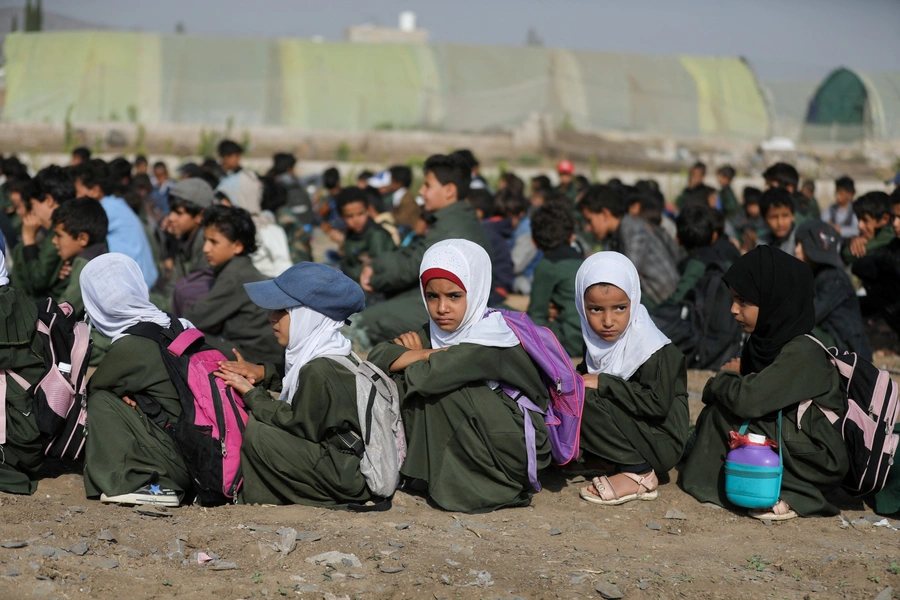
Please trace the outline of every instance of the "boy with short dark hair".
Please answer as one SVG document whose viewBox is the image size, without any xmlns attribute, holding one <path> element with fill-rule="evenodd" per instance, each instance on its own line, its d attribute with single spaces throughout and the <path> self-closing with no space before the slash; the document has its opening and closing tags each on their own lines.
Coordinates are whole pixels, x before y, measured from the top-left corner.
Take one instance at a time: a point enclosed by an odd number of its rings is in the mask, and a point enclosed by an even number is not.
<svg viewBox="0 0 900 600">
<path fill-rule="evenodd" d="M 346 224 L 346 232 L 341 250 L 340 268 L 343 273 L 358 283 L 363 268 L 378 256 L 394 248 L 395 244 L 390 233 L 374 221 L 370 214 L 370 207 L 367 192 L 354 186 L 342 188 L 335 198 L 341 218 Z"/>
<path fill-rule="evenodd" d="M 889 198 L 892 214 L 892 227 L 896 237 L 886 245 L 858 259 L 852 266 L 852 271 L 861 281 L 867 295 L 860 298 L 862 313 L 864 318 L 882 317 L 896 334 L 900 335 L 900 189 L 893 192 Z"/>
<path fill-rule="evenodd" d="M 404 227 L 410 230 L 414 229 L 420 213 L 420 208 L 416 200 L 416 195 L 412 189 L 412 171 L 408 166 L 396 165 L 389 169 L 392 183 L 390 210 L 396 225 Z"/>
<path fill-rule="evenodd" d="M 768 230 L 758 237 L 756 245 L 767 245 L 776 247 L 793 256 L 796 247 L 795 236 L 795 203 L 787 190 L 779 187 L 773 187 L 766 190 L 760 197 L 760 213 L 765 221 Z"/>
<path fill-rule="evenodd" d="M 892 216 L 892 204 L 889 196 L 883 192 L 871 192 L 862 196 L 853 203 L 853 209 L 858 221 L 858 235 L 842 246 L 841 255 L 846 265 L 853 265 L 858 259 L 886 246 L 896 237 L 891 226 Z"/>
<path fill-rule="evenodd" d="M 83 145 L 72 150 L 69 167 L 74 167 L 91 160 L 91 150 Z"/>
<path fill-rule="evenodd" d="M 588 188 L 578 206 L 584 218 L 586 227 L 594 236 L 604 244 L 606 250 L 617 251 L 627 256 L 637 269 L 641 277 L 642 303 L 651 308 L 666 299 L 675 289 L 678 279 L 677 262 L 680 252 L 673 239 L 658 226 L 626 213 L 625 201 L 617 191 L 606 185 L 594 185 Z"/>
<path fill-rule="evenodd" d="M 708 264 L 716 259 L 711 249 L 718 236 L 716 229 L 716 221 L 713 214 L 714 209 L 701 205 L 693 205 L 683 209 L 676 220 L 677 234 L 677 241 L 688 254 L 678 267 L 681 274 L 675 290 L 663 303 L 668 304 L 676 304 L 681 302 L 687 294 L 705 274 Z"/>
<path fill-rule="evenodd" d="M 810 219 L 820 219 L 820 209 L 816 201 L 807 197 L 799 192 L 799 174 L 793 166 L 787 163 L 779 162 L 769 167 L 763 174 L 767 190 L 774 187 L 785 189 L 793 200 L 795 217 L 800 222 Z"/>
<path fill-rule="evenodd" d="M 720 187 L 718 197 L 721 204 L 720 210 L 722 211 L 727 220 L 733 219 L 738 215 L 740 208 L 737 198 L 731 187 L 731 184 L 736 174 L 735 170 L 731 165 L 726 165 L 721 167 L 717 170 L 716 177 Z"/>
<path fill-rule="evenodd" d="M 168 204 L 170 212 L 165 221 L 165 229 L 178 240 L 178 248 L 175 256 L 171 281 L 176 282 L 181 278 L 194 272 L 210 268 L 202 248 L 205 242 L 202 224 L 205 210 L 209 209 L 216 202 L 212 188 L 202 179 L 194 178 L 180 181 L 173 185 L 168 195 Z"/>
<path fill-rule="evenodd" d="M 691 166 L 688 175 L 688 184 L 676 199 L 675 204 L 677 209 L 682 210 L 690 192 L 698 186 L 703 185 L 705 180 L 707 167 L 702 161 L 698 161 Z"/>
<path fill-rule="evenodd" d="M 229 139 L 225 139 L 218 143 L 217 152 L 220 158 L 222 171 L 227 175 L 235 173 L 241 170 L 241 160 L 244 150 L 241 145 Z"/>
<path fill-rule="evenodd" d="M 825 219 L 834 229 L 838 230 L 841 238 L 845 240 L 850 240 L 858 234 L 858 226 L 859 222 L 852 205 L 855 194 L 855 185 L 853 179 L 847 176 L 842 176 L 835 181 L 835 202 L 826 211 Z"/>
<path fill-rule="evenodd" d="M 55 298 L 57 302 L 68 302 L 73 308 L 77 317 L 81 319 L 84 315 L 84 306 L 79 279 L 82 270 L 89 261 L 107 252 L 106 239 L 108 228 L 108 218 L 102 206 L 93 199 L 84 197 L 72 200 L 61 205 L 55 210 L 52 216 L 53 243 L 64 266 L 59 278 L 67 285 L 61 296 Z"/>
<path fill-rule="evenodd" d="M 534 245 L 544 254 L 535 266 L 530 300 L 527 314 L 537 325 L 546 326 L 552 331 L 570 356 L 581 357 L 583 350 L 583 341 L 580 319 L 575 302 L 575 276 L 585 257 L 571 245 L 575 235 L 576 223 L 572 211 L 559 204 L 552 204 L 537 209 L 532 217 L 532 236 Z"/>
</svg>

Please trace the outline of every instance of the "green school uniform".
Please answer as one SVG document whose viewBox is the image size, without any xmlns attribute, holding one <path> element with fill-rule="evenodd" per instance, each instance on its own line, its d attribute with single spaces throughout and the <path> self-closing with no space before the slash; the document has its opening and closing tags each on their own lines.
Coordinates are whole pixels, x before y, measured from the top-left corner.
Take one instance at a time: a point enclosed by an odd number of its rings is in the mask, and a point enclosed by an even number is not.
<svg viewBox="0 0 900 600">
<path fill-rule="evenodd" d="M 129 406 L 120 398 L 140 394 L 149 396 L 159 403 L 173 425 L 181 415 L 180 399 L 163 362 L 158 343 L 148 339 L 129 335 L 112 342 L 104 359 L 90 380 L 89 385 L 87 434 L 85 448 L 84 481 L 87 497 L 95 497 L 103 493 L 109 496 L 130 493 L 149 483 L 157 483 L 182 495 L 192 490 L 190 475 L 172 437 L 147 417 L 140 409 Z"/>
<path fill-rule="evenodd" d="M 865 244 L 866 256 L 870 255 L 877 250 L 886 246 L 896 237 L 892 226 L 888 225 L 877 230 L 874 237 Z M 841 257 L 846 265 L 852 265 L 860 259 L 853 255 L 849 243 L 846 243 L 841 250 Z"/>
<path fill-rule="evenodd" d="M 9 493 L 32 494 L 37 488 L 37 473 L 43 461 L 43 441 L 37 426 L 32 396 L 27 392 L 11 377 L 7 376 L 6 405 L 6 442 L 0 446 L 0 491 Z M 14 371 L 32 385 L 36 384 L 43 373 L 44 365 L 42 356 L 43 348 L 41 338 L 36 334 L 37 308 L 26 295 L 10 286 L 1 286 L 0 291 L 0 369 Z"/>
<path fill-rule="evenodd" d="M 249 504 L 297 504 L 332 507 L 352 503 L 366 503 L 372 496 L 360 471 L 360 457 L 340 452 L 334 433 L 351 431 L 360 434 L 355 374 L 328 358 L 317 358 L 302 367 L 299 374 L 299 384 L 290 404 L 273 398 L 266 390 L 281 391 L 281 380 L 273 365 L 266 365 L 266 380 L 243 397 L 251 415 L 244 437 L 241 453 L 244 482 L 240 500 Z"/>
<path fill-rule="evenodd" d="M 658 475 L 664 475 L 681 460 L 690 429 L 690 418 L 687 399 L 687 376 L 684 356 L 673 344 L 667 344 L 655 353 L 627 380 L 609 374 L 598 374 L 598 389 L 587 389 L 581 429 L 581 448 L 617 465 L 638 465 L 649 462 Z"/>
<path fill-rule="evenodd" d="M 13 250 L 13 268 L 10 274 L 11 283 L 13 287 L 23 293 L 33 301 L 44 300 L 49 297 L 57 298 L 63 293 L 67 286 L 67 281 L 59 279 L 59 273 L 63 263 L 52 240 L 52 235 L 48 233 L 42 242 L 34 245 L 25 246 L 19 243 Z"/>
<path fill-rule="evenodd" d="M 220 350 L 228 357 L 233 357 L 232 349 L 237 348 L 247 361 L 258 364 L 268 362 L 283 363 L 284 351 L 272 334 L 272 327 L 268 320 L 270 312 L 255 305 L 245 291 L 243 284 L 267 280 L 254 266 L 248 256 L 236 256 L 231 260 L 215 269 L 216 279 L 209 293 L 188 310 L 184 317 L 207 335 L 207 342 Z"/>
<path fill-rule="evenodd" d="M 523 413 L 512 399 L 499 389 L 492 389 L 486 381 L 506 381 L 520 390 L 543 410 L 549 403 L 548 394 L 533 363 L 521 346 L 499 348 L 463 343 L 431 355 L 429 360 L 413 363 L 394 377 L 400 392 L 408 453 L 401 472 L 405 476 L 426 481 L 430 498 L 443 509 L 462 512 L 485 512 L 509 506 L 529 505 L 532 492 L 528 477 Z M 550 445 L 542 415 L 530 414 L 535 430 L 537 470 L 547 467 L 550 461 Z M 367 358 L 388 373 L 390 365 L 407 350 L 390 342 L 385 342 L 372 350 Z M 424 348 L 432 348 L 429 332 L 425 329 L 418 332 Z"/>
<path fill-rule="evenodd" d="M 806 336 L 798 336 L 785 345 L 773 363 L 758 373 L 744 376 L 724 370 L 707 383 L 703 393 L 704 408 L 696 424 L 697 439 L 679 476 L 679 485 L 699 501 L 729 506 L 724 490 L 724 462 L 729 449 L 729 432 L 738 430 L 746 419 L 751 421 L 747 432 L 761 434 L 772 440 L 777 440 L 777 410 L 783 410 L 783 453 L 784 471 L 780 497 L 802 516 L 831 516 L 839 513 L 839 509 L 825 499 L 824 494 L 840 484 L 848 468 L 847 451 L 841 435 L 818 408 L 811 405 L 798 425 L 798 404 L 808 399 L 842 416 L 845 410 L 837 372 L 821 348 Z"/>
<path fill-rule="evenodd" d="M 721 203 L 722 212 L 726 219 L 730 220 L 736 217 L 740 211 L 740 204 L 734 192 L 729 184 L 722 187 L 719 193 L 719 199 Z"/>
<path fill-rule="evenodd" d="M 107 253 L 107 249 L 105 241 L 88 247 L 71 260 L 71 271 L 68 277 L 65 278 L 66 288 L 60 295 L 55 298 L 58 303 L 67 302 L 72 306 L 79 321 L 84 318 L 85 310 L 84 302 L 82 296 L 80 282 L 80 276 L 81 272 L 88 262 L 99 255 Z"/>
<path fill-rule="evenodd" d="M 204 227 L 199 227 L 195 233 L 187 239 L 180 242 L 178 251 L 174 261 L 174 266 L 172 278 L 172 282 L 175 283 L 180 279 L 196 271 L 210 268 L 209 264 L 203 251 L 203 247 L 205 242 L 204 235 Z"/>
<path fill-rule="evenodd" d="M 382 293 L 392 296 L 388 301 L 379 303 L 353 318 L 355 330 L 349 333 L 363 347 L 368 348 L 377 343 L 391 339 L 400 334 L 417 329 L 428 317 L 419 289 L 419 267 L 426 250 L 436 243 L 447 239 L 460 238 L 469 240 L 482 246 L 490 256 L 491 246 L 475 211 L 467 202 L 457 201 L 433 214 L 430 228 L 425 236 L 417 238 L 408 246 L 398 248 L 382 254 L 371 263 L 374 273 L 370 282 L 376 293 Z"/>
<path fill-rule="evenodd" d="M 703 261 L 694 258 L 690 258 L 684 263 L 684 268 L 675 290 L 662 304 L 677 304 L 682 301 L 689 291 L 693 289 L 706 272 L 707 266 Z"/>
<path fill-rule="evenodd" d="M 546 253 L 535 266 L 530 300 L 527 314 L 537 325 L 546 326 L 552 331 L 570 356 L 581 356 L 583 349 L 583 342 L 580 319 L 575 302 L 576 289 L 575 284 L 576 274 L 584 259 L 579 252 L 566 245 Z M 551 302 L 559 308 L 559 314 L 553 322 L 549 321 L 549 306 Z"/>
<path fill-rule="evenodd" d="M 364 266 L 363 258 L 373 259 L 395 248 L 392 236 L 388 231 L 369 218 L 364 229 L 360 233 L 348 232 L 343 243 L 340 268 L 343 273 L 358 283 Z"/>
</svg>

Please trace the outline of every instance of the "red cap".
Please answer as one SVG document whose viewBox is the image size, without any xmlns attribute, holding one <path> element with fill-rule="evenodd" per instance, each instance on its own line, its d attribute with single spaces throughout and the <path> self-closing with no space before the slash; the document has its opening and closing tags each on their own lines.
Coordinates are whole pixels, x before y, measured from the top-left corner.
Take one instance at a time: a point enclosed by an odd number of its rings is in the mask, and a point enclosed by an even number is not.
<svg viewBox="0 0 900 600">
<path fill-rule="evenodd" d="M 574 164 L 569 160 L 560 160 L 557 165 L 557 172 L 560 174 L 574 174 L 575 170 Z"/>
</svg>

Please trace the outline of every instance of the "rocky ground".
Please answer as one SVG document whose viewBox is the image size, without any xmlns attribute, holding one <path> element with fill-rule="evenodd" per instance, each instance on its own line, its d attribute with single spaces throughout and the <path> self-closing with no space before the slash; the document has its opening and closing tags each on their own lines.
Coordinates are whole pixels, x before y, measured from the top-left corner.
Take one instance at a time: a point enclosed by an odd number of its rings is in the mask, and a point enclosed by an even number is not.
<svg viewBox="0 0 900 600">
<path fill-rule="evenodd" d="M 714 506 L 700 505 L 672 484 L 662 486 L 659 500 L 611 508 L 589 505 L 577 497 L 585 480 L 552 472 L 543 477 L 544 488 L 529 507 L 479 515 L 451 514 L 431 508 L 423 498 L 398 492 L 390 512 L 361 514 L 302 507 L 229 506 L 216 508 L 185 507 L 164 512 L 103 505 L 85 499 L 81 476 L 76 472 L 58 472 L 56 464 L 33 497 L 0 495 L 0 598 L 213 598 L 218 599 L 300 597 L 317 598 L 670 598 L 900 598 L 900 519 L 878 517 L 862 503 L 841 496 L 842 517 L 766 524 Z M 709 373 L 691 373 L 692 413 L 699 411 L 699 392 Z"/>
</svg>

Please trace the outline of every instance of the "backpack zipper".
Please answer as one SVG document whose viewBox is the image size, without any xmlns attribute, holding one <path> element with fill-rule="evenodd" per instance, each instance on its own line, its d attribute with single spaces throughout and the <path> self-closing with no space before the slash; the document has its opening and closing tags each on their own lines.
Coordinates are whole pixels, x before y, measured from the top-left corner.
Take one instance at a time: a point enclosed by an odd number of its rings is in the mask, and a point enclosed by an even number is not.
<svg viewBox="0 0 900 600">
<path fill-rule="evenodd" d="M 213 403 L 220 436 L 220 444 L 223 457 L 227 457 L 226 441 L 227 433 L 224 414 L 224 410 L 221 397 L 218 390 L 216 378 L 214 374 L 210 373 L 209 377 L 211 389 L 213 396 Z"/>
</svg>

